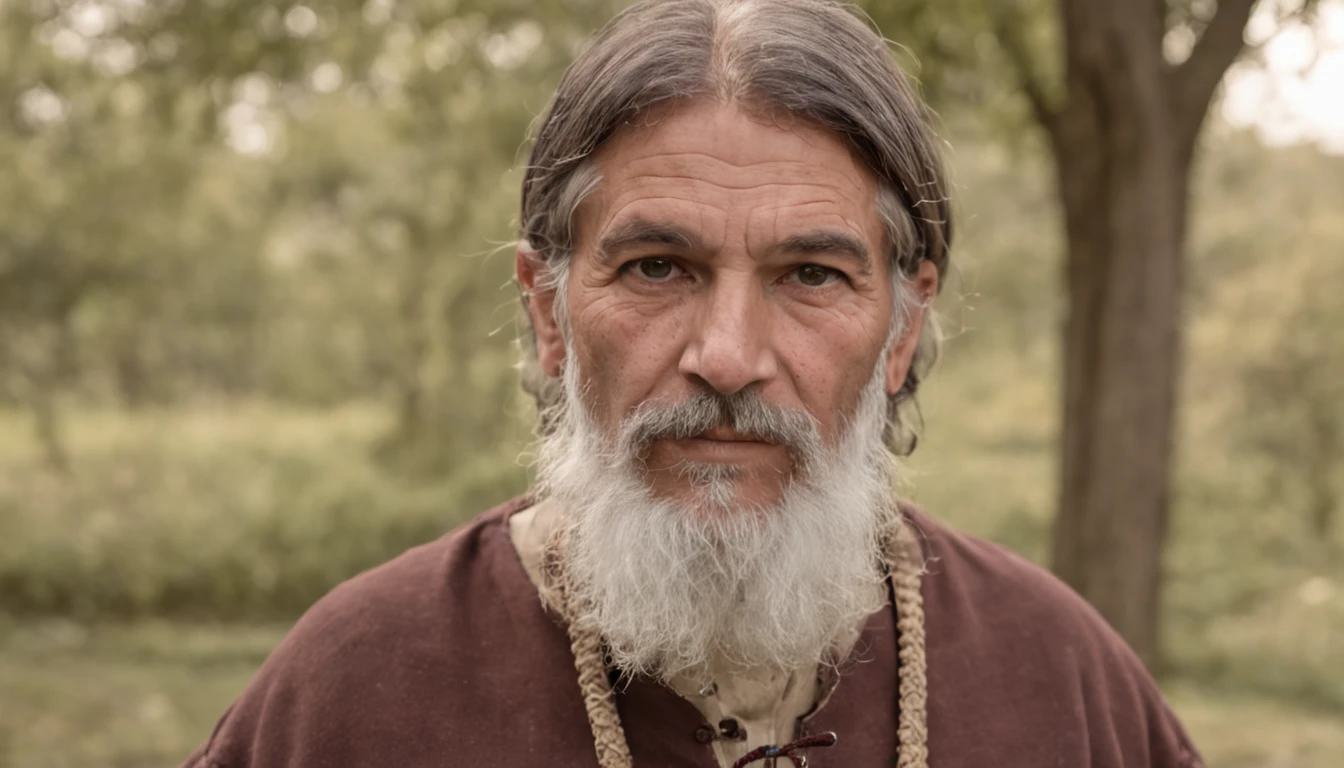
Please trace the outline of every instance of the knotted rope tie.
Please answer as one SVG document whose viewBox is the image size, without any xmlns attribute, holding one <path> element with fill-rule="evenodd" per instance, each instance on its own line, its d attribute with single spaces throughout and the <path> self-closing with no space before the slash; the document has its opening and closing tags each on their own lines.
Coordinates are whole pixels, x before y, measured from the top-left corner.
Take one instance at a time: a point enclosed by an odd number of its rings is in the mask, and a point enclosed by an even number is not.
<svg viewBox="0 0 1344 768">
<path fill-rule="evenodd" d="M 732 768 L 743 768 L 754 761 L 778 757 L 788 757 L 796 768 L 807 768 L 808 764 L 806 757 L 796 754 L 797 750 L 813 747 L 829 747 L 837 743 L 838 738 L 834 732 L 827 732 L 804 737 L 780 746 L 763 746 L 749 752 L 733 764 Z"/>
</svg>

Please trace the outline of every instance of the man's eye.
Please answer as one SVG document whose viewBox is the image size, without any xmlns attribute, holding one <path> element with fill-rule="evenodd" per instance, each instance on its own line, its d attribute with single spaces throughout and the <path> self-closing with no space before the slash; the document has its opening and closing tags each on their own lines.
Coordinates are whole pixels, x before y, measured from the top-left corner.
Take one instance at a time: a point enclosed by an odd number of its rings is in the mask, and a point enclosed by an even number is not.
<svg viewBox="0 0 1344 768">
<path fill-rule="evenodd" d="M 796 272 L 797 278 L 800 283 L 809 287 L 820 287 L 826 285 L 839 276 L 837 270 L 817 265 L 810 264 L 800 267 Z"/>
<path fill-rule="evenodd" d="M 640 276 L 651 281 L 663 281 L 674 275 L 675 267 L 669 259 L 661 258 L 645 258 L 635 263 L 634 267 Z"/>
</svg>

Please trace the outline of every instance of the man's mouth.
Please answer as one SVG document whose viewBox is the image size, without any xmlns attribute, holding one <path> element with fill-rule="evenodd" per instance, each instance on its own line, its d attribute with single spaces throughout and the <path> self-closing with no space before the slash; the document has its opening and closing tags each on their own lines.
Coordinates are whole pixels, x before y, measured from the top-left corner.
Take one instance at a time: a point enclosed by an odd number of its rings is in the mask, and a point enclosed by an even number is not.
<svg viewBox="0 0 1344 768">
<path fill-rule="evenodd" d="M 689 437 L 657 441 L 652 455 L 653 465 L 673 466 L 685 461 L 736 464 L 742 465 L 763 463 L 774 465 L 787 461 L 787 451 L 779 444 L 767 438 L 721 426 L 709 429 Z"/>
<path fill-rule="evenodd" d="M 727 427 L 715 427 L 696 435 L 694 439 L 699 439 L 730 443 L 749 443 L 774 444 L 770 441 L 753 435 L 740 432 Z"/>
</svg>

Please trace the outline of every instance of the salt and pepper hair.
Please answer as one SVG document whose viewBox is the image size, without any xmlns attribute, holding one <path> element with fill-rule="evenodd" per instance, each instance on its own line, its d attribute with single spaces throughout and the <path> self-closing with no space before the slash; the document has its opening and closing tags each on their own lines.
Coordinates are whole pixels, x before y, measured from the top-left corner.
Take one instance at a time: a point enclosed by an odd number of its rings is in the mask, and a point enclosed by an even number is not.
<svg viewBox="0 0 1344 768">
<path fill-rule="evenodd" d="M 582 200 L 602 183 L 591 156 L 605 140 L 653 107 L 691 98 L 712 98 L 763 113 L 783 111 L 817 124 L 841 136 L 879 180 L 878 212 L 885 226 L 898 300 L 909 295 L 903 284 L 928 259 L 943 278 L 948 270 L 951 222 L 946 180 L 937 140 L 930 127 L 927 110 L 897 67 L 884 40 L 852 5 L 826 0 L 643 0 L 614 17 L 564 73 L 537 133 L 523 181 L 520 240 L 544 266 L 543 285 L 563 289 L 574 242 L 573 219 Z M 918 385 L 938 357 L 939 333 L 933 312 L 926 312 L 920 342 L 903 386 L 888 402 L 886 442 L 901 454 L 914 448 L 913 426 L 908 419 Z M 549 413 L 563 401 L 560 380 L 543 374 L 537 361 L 534 333 L 524 333 L 523 387 L 538 400 L 543 434 L 549 430 Z M 897 304 L 894 322 L 901 322 L 910 307 Z M 563 294 L 556 302 L 557 312 L 565 312 Z"/>
</svg>

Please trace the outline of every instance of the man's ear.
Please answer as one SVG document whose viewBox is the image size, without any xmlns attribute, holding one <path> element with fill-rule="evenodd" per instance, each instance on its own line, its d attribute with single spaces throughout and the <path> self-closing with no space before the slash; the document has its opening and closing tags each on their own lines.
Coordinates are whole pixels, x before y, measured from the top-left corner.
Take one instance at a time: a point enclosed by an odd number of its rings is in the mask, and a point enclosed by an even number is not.
<svg viewBox="0 0 1344 768">
<path fill-rule="evenodd" d="M 886 391 L 889 397 L 897 394 L 904 385 L 917 348 L 924 323 L 925 312 L 929 311 L 938 289 L 938 270 L 932 261 L 923 260 L 914 278 L 907 282 L 907 288 L 913 289 L 915 301 L 909 312 L 904 333 L 892 346 L 887 356 Z"/>
<path fill-rule="evenodd" d="M 539 279 L 543 276 L 548 268 L 536 251 L 524 241 L 519 244 L 516 254 L 516 271 L 517 279 L 525 297 L 525 305 L 528 311 L 535 337 L 539 363 L 544 373 L 552 377 L 560 376 L 565 356 L 565 346 L 563 336 L 555 317 L 556 288 L 552 287 L 538 288 Z"/>
</svg>

